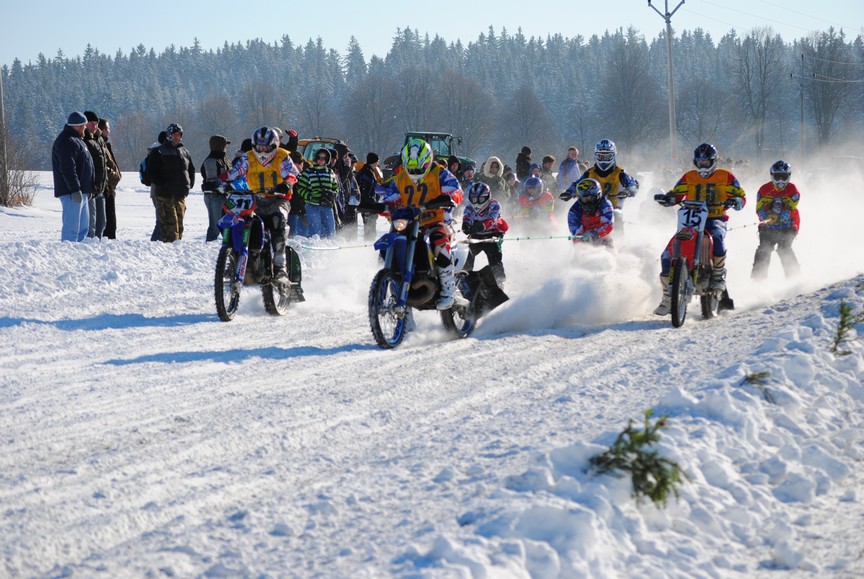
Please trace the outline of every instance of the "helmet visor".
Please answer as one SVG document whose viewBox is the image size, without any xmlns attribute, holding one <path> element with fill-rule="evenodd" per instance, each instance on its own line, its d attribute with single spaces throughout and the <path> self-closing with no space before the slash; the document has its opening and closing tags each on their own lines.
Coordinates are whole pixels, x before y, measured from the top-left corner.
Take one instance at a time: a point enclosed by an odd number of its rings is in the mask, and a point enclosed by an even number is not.
<svg viewBox="0 0 864 579">
<path fill-rule="evenodd" d="M 612 151 L 603 151 L 595 153 L 595 159 L 599 162 L 610 162 L 614 161 L 615 155 Z"/>
<path fill-rule="evenodd" d="M 791 172 L 781 172 L 777 173 L 773 173 L 772 176 L 773 180 L 780 182 L 788 182 L 791 176 Z"/>
<path fill-rule="evenodd" d="M 694 165 L 698 168 L 705 169 L 709 169 L 713 166 L 714 162 L 712 159 L 707 159 L 701 158 L 703 159 L 694 159 Z"/>
<path fill-rule="evenodd" d="M 274 150 L 275 150 L 275 145 L 262 144 L 258 144 L 254 147 L 256 152 L 261 153 L 268 153 Z"/>
</svg>

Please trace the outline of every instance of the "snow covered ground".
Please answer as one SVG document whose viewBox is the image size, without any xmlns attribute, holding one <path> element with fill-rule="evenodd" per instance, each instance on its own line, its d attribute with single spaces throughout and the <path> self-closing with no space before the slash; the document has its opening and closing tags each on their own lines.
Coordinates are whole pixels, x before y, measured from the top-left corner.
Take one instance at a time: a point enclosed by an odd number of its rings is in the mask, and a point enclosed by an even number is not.
<svg viewBox="0 0 864 579">
<path fill-rule="evenodd" d="M 775 260 L 768 283 L 756 288 L 748 278 L 757 236 L 752 202 L 729 222 L 729 284 L 738 310 L 711 321 L 691 317 L 680 330 L 650 313 L 659 298 L 658 256 L 674 227 L 674 214 L 638 197 L 630 202 L 627 234 L 614 251 L 573 249 L 562 239 L 504 242 L 510 299 L 464 341 L 447 341 L 433 312 L 417 314 L 418 329 L 395 351 L 379 351 L 368 328 L 365 298 L 377 264 L 374 251 L 354 239 L 301 250 L 307 300 L 279 319 L 267 315 L 255 289 L 246 289 L 238 318 L 227 324 L 217 319 L 211 290 L 217 245 L 203 243 L 206 217 L 200 192 L 189 196 L 185 239 L 170 245 L 148 241 L 154 215 L 148 194 L 132 174 L 125 176 L 118 196 L 119 240 L 59 243 L 60 211 L 47 172 L 32 207 L 0 210 L 0 548 L 2 577 L 859 577 L 864 575 L 864 341 L 850 340 L 846 357 L 830 353 L 841 301 L 864 308 L 864 257 L 856 234 L 864 207 L 860 175 L 844 184 L 802 183 L 802 232 L 795 244 L 806 276 L 787 285 Z M 691 478 L 665 509 L 633 501 L 629 479 L 591 474 L 587 462 L 648 408 L 670 416 L 660 446 Z M 764 371 L 765 384 L 748 384 L 744 378 Z"/>
</svg>

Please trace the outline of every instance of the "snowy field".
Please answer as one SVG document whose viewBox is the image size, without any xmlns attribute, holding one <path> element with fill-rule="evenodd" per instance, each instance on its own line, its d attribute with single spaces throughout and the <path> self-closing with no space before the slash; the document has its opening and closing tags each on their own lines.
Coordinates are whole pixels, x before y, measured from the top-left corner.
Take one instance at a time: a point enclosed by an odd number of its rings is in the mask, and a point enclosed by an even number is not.
<svg viewBox="0 0 864 579">
<path fill-rule="evenodd" d="M 850 340 L 846 357 L 830 353 L 841 301 L 864 308 L 864 256 L 858 234 L 864 203 L 860 175 L 843 184 L 801 183 L 802 232 L 795 244 L 805 276 L 787 284 L 775 256 L 768 282 L 757 288 L 748 278 L 756 239 L 754 208 L 756 183 L 744 183 L 751 203 L 729 221 L 729 287 L 738 309 L 706 322 L 692 314 L 682 329 L 650 313 L 659 299 L 659 253 L 674 230 L 674 213 L 645 200 L 650 183 L 627 206 L 628 231 L 613 250 L 575 250 L 563 239 L 510 241 L 503 244 L 510 301 L 492 313 L 466 341 L 447 341 L 434 313 L 417 313 L 417 328 L 396 351 L 378 350 L 368 327 L 365 298 L 377 265 L 375 252 L 356 239 L 307 243 L 301 251 L 307 300 L 279 319 L 266 314 L 258 291 L 248 288 L 235 321 L 219 322 L 213 302 L 213 272 L 218 245 L 203 243 L 207 220 L 200 191 L 189 195 L 185 239 L 171 244 L 149 242 L 154 215 L 148 192 L 128 173 L 118 190 L 118 240 L 60 243 L 60 204 L 53 196 L 50 173 L 43 173 L 33 206 L 0 211 L 0 577 L 536 577 L 864 577 L 864 340 Z M 670 416 L 660 446 L 691 478 L 665 509 L 633 501 L 629 479 L 591 474 L 587 462 L 648 408 Z M 765 385 L 746 384 L 745 376 L 768 372 Z"/>
</svg>

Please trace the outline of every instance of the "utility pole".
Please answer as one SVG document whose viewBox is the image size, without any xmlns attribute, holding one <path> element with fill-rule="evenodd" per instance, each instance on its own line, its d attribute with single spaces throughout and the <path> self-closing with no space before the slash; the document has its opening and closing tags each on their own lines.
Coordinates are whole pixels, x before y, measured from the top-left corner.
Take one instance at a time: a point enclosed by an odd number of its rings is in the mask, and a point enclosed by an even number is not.
<svg viewBox="0 0 864 579">
<path fill-rule="evenodd" d="M 680 0 L 679 4 L 669 13 L 669 0 L 665 0 L 665 13 L 659 11 L 656 7 L 652 5 L 652 0 L 648 0 L 648 5 L 663 18 L 666 24 L 667 59 L 668 65 L 669 118 L 670 144 L 670 168 L 673 172 L 676 168 L 677 135 L 674 90 L 673 64 L 672 61 L 672 37 L 671 18 L 674 14 L 685 2 L 685 0 Z"/>
<path fill-rule="evenodd" d="M 800 71 L 798 79 L 795 78 L 794 73 L 790 73 L 790 76 L 797 85 L 799 90 L 799 103 L 800 107 L 799 128 L 800 149 L 799 154 L 799 163 L 803 164 L 805 157 L 805 136 L 804 113 L 804 84 L 805 80 L 804 73 L 804 55 L 802 52 L 801 57 Z"/>
<path fill-rule="evenodd" d="M 0 200 L 4 204 L 9 202 L 9 181 L 8 174 L 9 172 L 7 150 L 7 134 L 8 134 L 5 117 L 5 100 L 3 88 L 3 75 L 2 68 L 0 68 Z"/>
</svg>

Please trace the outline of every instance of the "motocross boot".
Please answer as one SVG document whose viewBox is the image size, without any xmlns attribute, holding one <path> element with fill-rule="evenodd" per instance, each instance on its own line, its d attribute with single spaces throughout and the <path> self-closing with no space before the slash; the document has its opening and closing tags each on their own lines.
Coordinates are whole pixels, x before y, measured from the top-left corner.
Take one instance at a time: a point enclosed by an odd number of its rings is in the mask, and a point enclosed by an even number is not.
<svg viewBox="0 0 864 579">
<path fill-rule="evenodd" d="M 439 269 L 439 278 L 441 289 L 436 305 L 436 310 L 446 310 L 452 307 L 454 303 L 456 287 L 455 280 L 454 268 L 452 264 Z"/>
<path fill-rule="evenodd" d="M 274 278 L 277 284 L 286 285 L 290 283 L 286 265 L 286 259 L 284 243 L 280 244 L 275 244 L 273 260 Z"/>
<path fill-rule="evenodd" d="M 712 264 L 713 268 L 709 285 L 709 289 L 713 291 L 722 291 L 726 289 L 725 279 L 726 277 L 726 270 L 725 265 L 726 255 L 721 256 L 712 256 Z"/>
<path fill-rule="evenodd" d="M 660 279 L 663 291 L 661 301 L 657 308 L 654 310 L 654 314 L 662 316 L 669 315 L 671 311 L 671 297 L 669 289 L 669 276 L 660 276 Z"/>
</svg>

